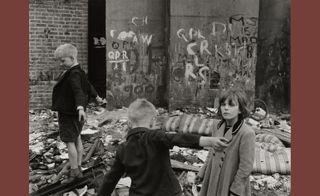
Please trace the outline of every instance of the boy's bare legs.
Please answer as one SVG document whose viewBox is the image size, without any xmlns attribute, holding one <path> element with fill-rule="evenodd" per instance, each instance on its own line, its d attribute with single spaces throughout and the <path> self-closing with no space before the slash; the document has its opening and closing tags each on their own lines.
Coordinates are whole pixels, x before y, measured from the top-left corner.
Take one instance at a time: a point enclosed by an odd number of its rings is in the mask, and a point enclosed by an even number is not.
<svg viewBox="0 0 320 196">
<path fill-rule="evenodd" d="M 76 141 L 75 146 L 76 144 L 77 156 L 77 163 L 78 165 L 76 166 L 81 167 L 82 160 L 83 156 L 83 145 L 81 139 L 81 135 L 79 135 Z"/>
<path fill-rule="evenodd" d="M 68 149 L 68 153 L 70 166 L 71 167 L 70 172 L 69 178 L 61 182 L 63 184 L 69 183 L 73 181 L 77 178 L 82 177 L 80 170 L 79 172 L 78 163 L 78 155 L 76 147 L 75 142 L 67 142 L 66 144 Z"/>
<path fill-rule="evenodd" d="M 68 149 L 68 153 L 70 165 L 71 169 L 75 169 L 78 168 L 78 164 L 77 163 L 78 159 L 77 157 L 78 155 L 75 143 L 73 142 L 67 142 L 66 144 Z"/>
</svg>

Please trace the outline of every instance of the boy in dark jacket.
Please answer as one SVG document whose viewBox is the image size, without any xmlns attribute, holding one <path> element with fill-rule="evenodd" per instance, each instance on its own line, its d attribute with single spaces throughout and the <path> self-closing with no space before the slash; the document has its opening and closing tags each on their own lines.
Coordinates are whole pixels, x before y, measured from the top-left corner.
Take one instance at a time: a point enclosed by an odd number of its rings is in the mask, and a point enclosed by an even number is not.
<svg viewBox="0 0 320 196">
<path fill-rule="evenodd" d="M 156 114 L 155 108 L 151 103 L 144 99 L 137 99 L 128 107 L 128 117 L 131 124 L 131 128 L 128 132 L 125 143 L 120 144 L 116 152 L 115 161 L 110 171 L 104 178 L 103 182 L 97 196 L 110 196 L 118 181 L 124 173 L 131 178 L 132 182 L 129 192 L 129 196 L 180 196 L 182 192 L 179 183 L 172 170 L 170 162 L 169 149 L 175 145 L 183 147 L 197 148 L 204 147 L 211 147 L 221 149 L 225 148 L 227 145 L 227 141 L 225 138 L 209 137 L 205 137 L 188 134 L 170 134 L 160 130 L 151 130 L 150 125 Z"/>
<path fill-rule="evenodd" d="M 65 142 L 68 149 L 69 162 L 71 167 L 70 171 L 69 178 L 61 183 L 68 183 L 78 178 L 82 178 L 81 166 L 83 151 L 83 147 L 80 134 L 84 123 L 86 119 L 86 115 L 85 112 L 90 96 L 95 97 L 99 103 L 103 101 L 98 95 L 94 88 L 87 79 L 85 73 L 81 68 L 77 60 L 77 48 L 71 44 L 62 44 L 54 52 L 55 57 L 60 61 L 60 65 L 67 69 L 60 77 L 53 89 L 52 100 L 52 111 L 58 111 L 58 120 L 60 137 L 63 142 Z"/>
</svg>

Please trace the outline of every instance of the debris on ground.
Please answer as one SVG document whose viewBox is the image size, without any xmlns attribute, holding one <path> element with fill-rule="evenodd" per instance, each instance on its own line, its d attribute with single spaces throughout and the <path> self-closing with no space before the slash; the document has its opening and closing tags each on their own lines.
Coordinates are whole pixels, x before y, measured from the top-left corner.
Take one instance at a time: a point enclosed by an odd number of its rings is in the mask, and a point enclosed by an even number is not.
<svg viewBox="0 0 320 196">
<path fill-rule="evenodd" d="M 103 175 L 95 176 L 98 171 L 102 174 L 108 171 L 113 162 L 117 145 L 123 141 L 126 135 L 128 129 L 127 108 L 116 109 L 109 112 L 103 107 L 90 104 L 87 111 L 87 120 L 81 133 L 83 142 L 84 150 L 83 170 L 88 172 L 88 174 L 82 183 L 74 185 L 71 190 L 63 189 L 59 183 L 64 179 L 69 168 L 68 161 L 68 157 L 66 145 L 60 140 L 58 130 L 57 113 L 47 110 L 29 110 L 29 193 L 34 193 L 41 190 L 59 188 L 68 191 L 57 193 L 52 195 L 63 195 L 67 196 L 76 195 L 95 195 L 100 182 Z M 245 121 L 256 131 L 256 149 L 260 153 L 259 160 L 256 156 L 255 166 L 255 170 L 250 177 L 250 181 L 252 188 L 252 195 L 258 196 L 269 195 L 290 195 L 291 189 L 291 164 L 290 160 L 291 144 L 291 126 L 289 114 L 280 114 L 276 115 L 270 114 L 260 107 Z M 171 163 L 174 171 L 183 189 L 183 195 L 188 196 L 196 196 L 201 186 L 202 185 L 195 185 L 195 176 L 205 161 L 208 154 L 208 149 L 199 150 L 175 147 L 170 150 Z M 169 111 L 162 108 L 157 108 L 158 115 L 152 128 L 167 128 L 171 131 L 186 131 L 181 128 L 179 119 L 186 123 L 186 116 L 191 115 L 195 118 L 194 122 L 209 124 L 212 119 L 217 119 L 217 108 L 190 107 Z M 122 178 L 118 185 L 113 195 L 127 195 L 131 182 L 128 178 Z M 277 165 L 277 167 L 268 167 L 266 162 L 274 161 L 273 165 Z M 168 127 L 164 125 L 170 118 L 175 118 Z M 100 163 L 99 170 L 91 169 Z M 89 179 L 95 183 L 86 183 Z"/>
</svg>

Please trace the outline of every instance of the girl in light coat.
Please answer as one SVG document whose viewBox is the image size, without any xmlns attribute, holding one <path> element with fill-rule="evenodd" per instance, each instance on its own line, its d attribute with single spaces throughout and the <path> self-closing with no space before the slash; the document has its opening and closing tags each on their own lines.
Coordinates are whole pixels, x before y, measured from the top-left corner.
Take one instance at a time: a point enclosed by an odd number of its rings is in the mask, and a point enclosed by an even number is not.
<svg viewBox="0 0 320 196">
<path fill-rule="evenodd" d="M 198 174 L 197 179 L 199 181 L 203 181 L 201 190 L 199 196 L 246 196 L 251 196 L 249 177 L 252 171 L 253 167 L 255 151 L 255 133 L 249 126 L 244 123 L 244 119 L 249 115 L 249 111 L 245 94 L 242 91 L 232 90 L 224 91 L 219 100 L 219 113 L 222 117 L 222 119 L 214 129 L 212 135 L 216 137 L 224 137 L 230 141 L 228 147 L 223 150 L 215 150 L 211 149 L 204 165 Z"/>
</svg>

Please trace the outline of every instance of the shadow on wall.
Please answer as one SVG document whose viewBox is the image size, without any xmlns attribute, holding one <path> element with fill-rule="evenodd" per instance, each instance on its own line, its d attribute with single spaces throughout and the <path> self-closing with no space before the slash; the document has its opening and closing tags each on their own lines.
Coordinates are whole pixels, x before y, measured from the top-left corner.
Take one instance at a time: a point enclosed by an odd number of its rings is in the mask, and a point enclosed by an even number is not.
<svg viewBox="0 0 320 196">
<path fill-rule="evenodd" d="M 277 112 L 290 112 L 290 69 L 291 65 L 290 56 L 290 8 L 291 4 L 290 0 L 261 0 L 260 3 L 259 29 L 258 36 L 258 47 L 256 71 L 256 97 L 265 101 L 270 111 Z"/>
</svg>

